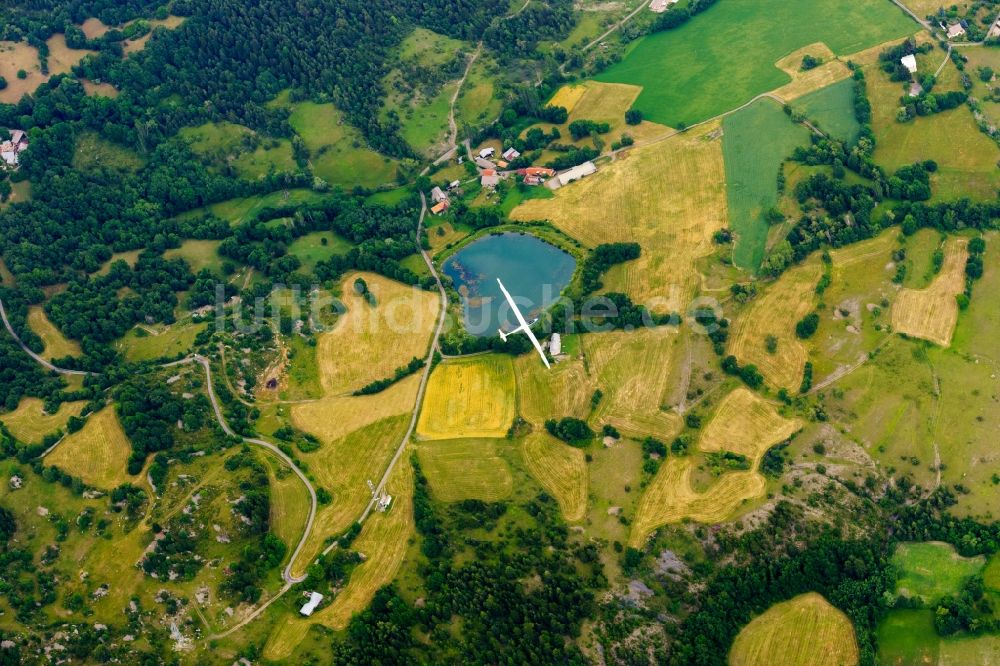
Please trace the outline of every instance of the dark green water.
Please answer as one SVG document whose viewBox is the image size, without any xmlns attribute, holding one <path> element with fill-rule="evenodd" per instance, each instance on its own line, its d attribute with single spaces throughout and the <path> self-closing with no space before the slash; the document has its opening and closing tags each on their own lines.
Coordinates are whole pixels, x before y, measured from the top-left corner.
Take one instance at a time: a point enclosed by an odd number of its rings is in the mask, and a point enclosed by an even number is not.
<svg viewBox="0 0 1000 666">
<path fill-rule="evenodd" d="M 463 248 L 444 262 L 442 269 L 454 282 L 456 288 L 462 296 L 465 325 L 470 333 L 477 336 L 494 335 L 502 325 L 507 331 L 516 328 L 516 320 L 497 284 L 497 278 L 501 279 L 529 323 L 557 299 L 572 277 L 577 262 L 570 254 L 529 234 L 505 233 L 486 236 Z"/>
</svg>

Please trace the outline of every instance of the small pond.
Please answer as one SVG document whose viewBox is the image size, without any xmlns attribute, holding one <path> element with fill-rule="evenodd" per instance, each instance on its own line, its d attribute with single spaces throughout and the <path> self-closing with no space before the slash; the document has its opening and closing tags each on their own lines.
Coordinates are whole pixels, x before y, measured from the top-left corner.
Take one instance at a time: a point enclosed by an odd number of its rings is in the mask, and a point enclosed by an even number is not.
<svg viewBox="0 0 1000 666">
<path fill-rule="evenodd" d="M 507 331 L 516 327 L 516 318 L 504 299 L 496 280 L 501 279 L 528 322 L 556 301 L 573 276 L 576 262 L 572 255 L 530 234 L 506 233 L 498 235 L 488 235 L 469 244 L 447 259 L 442 266 L 443 272 L 451 278 L 462 297 L 466 329 L 474 336 L 493 336 L 502 325 Z"/>
</svg>

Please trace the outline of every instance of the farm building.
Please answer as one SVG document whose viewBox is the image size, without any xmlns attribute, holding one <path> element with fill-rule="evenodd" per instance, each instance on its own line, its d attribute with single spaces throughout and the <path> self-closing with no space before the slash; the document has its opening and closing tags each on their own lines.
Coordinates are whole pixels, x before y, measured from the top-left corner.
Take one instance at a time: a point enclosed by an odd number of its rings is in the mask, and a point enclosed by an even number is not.
<svg viewBox="0 0 1000 666">
<path fill-rule="evenodd" d="M 448 210 L 450 203 L 448 199 L 444 199 L 431 207 L 432 214 L 439 215 Z"/>
<path fill-rule="evenodd" d="M 549 346 L 549 350 L 550 354 L 554 357 L 561 353 L 561 337 L 559 333 L 553 333 L 550 340 Z"/>
<path fill-rule="evenodd" d="M 19 163 L 19 156 L 28 146 L 28 141 L 26 133 L 22 130 L 10 130 L 11 139 L 0 144 L 0 157 L 7 166 L 12 167 L 17 167 Z"/>
<path fill-rule="evenodd" d="M 909 74 L 915 74 L 917 71 L 917 64 L 916 59 L 914 54 L 904 55 L 900 60 L 901 64 L 911 73 Z"/>
<path fill-rule="evenodd" d="M 967 35 L 964 27 L 959 23 L 955 23 L 947 26 L 946 31 L 948 39 L 953 39 Z"/>
<path fill-rule="evenodd" d="M 455 180 L 450 183 L 449 182 L 448 188 L 449 190 L 453 190 L 461 186 L 461 181 L 459 180 Z"/>
<path fill-rule="evenodd" d="M 495 169 L 496 165 L 492 162 L 484 158 L 478 157 L 474 160 L 477 166 L 482 169 Z"/>
<path fill-rule="evenodd" d="M 651 0 L 650 5 L 650 10 L 656 13 L 661 13 L 666 11 L 671 5 L 676 4 L 679 0 Z"/>
<path fill-rule="evenodd" d="M 493 188 L 499 184 L 500 178 L 499 174 L 493 169 L 485 169 L 482 174 L 481 179 L 481 186 Z"/>
<path fill-rule="evenodd" d="M 484 159 L 491 157 L 495 154 L 495 149 L 491 147 L 483 148 L 479 153 L 479 157 Z"/>
<path fill-rule="evenodd" d="M 548 177 L 552 177 L 556 173 L 554 169 L 543 167 L 529 167 L 516 170 L 518 175 L 527 176 Z"/>
<path fill-rule="evenodd" d="M 376 510 L 379 512 L 384 512 L 388 510 L 392 501 L 392 496 L 387 494 L 383 494 L 378 500 L 376 506 Z"/>
<path fill-rule="evenodd" d="M 431 191 L 431 198 L 433 202 L 438 203 L 447 200 L 447 196 L 441 188 L 436 185 Z"/>
<path fill-rule="evenodd" d="M 496 164 L 498 168 L 505 169 L 509 166 L 508 162 L 504 160 L 497 160 Z"/>
<path fill-rule="evenodd" d="M 584 163 L 566 171 L 558 176 L 559 181 L 561 185 L 566 185 L 576 180 L 595 173 L 597 169 L 593 162 L 588 161 Z"/>
<path fill-rule="evenodd" d="M 538 176 L 530 175 L 526 175 L 523 180 L 524 184 L 529 185 L 538 185 L 542 184 L 543 180 Z"/>
<path fill-rule="evenodd" d="M 520 156 L 520 152 L 514 148 L 510 147 L 502 153 L 503 159 L 508 161 L 516 159 Z"/>
<path fill-rule="evenodd" d="M 300 608 L 300 614 L 308 617 L 313 613 L 323 599 L 323 595 L 314 591 L 309 593 L 309 600 Z"/>
</svg>

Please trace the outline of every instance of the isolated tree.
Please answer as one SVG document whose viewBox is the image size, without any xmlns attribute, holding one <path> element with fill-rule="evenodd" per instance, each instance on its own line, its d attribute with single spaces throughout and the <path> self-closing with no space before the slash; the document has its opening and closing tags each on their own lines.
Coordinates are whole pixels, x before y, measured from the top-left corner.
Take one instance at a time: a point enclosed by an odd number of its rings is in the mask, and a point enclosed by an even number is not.
<svg viewBox="0 0 1000 666">
<path fill-rule="evenodd" d="M 628 109 L 625 114 L 625 120 L 627 124 L 632 125 L 639 125 L 642 121 L 644 119 L 643 114 L 640 110 L 634 108 Z"/>
</svg>

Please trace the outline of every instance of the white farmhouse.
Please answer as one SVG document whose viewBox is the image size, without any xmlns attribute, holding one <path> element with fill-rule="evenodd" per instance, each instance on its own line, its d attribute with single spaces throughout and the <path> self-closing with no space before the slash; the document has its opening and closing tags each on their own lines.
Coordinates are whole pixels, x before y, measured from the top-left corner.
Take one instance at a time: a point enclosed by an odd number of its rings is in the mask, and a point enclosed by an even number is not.
<svg viewBox="0 0 1000 666">
<path fill-rule="evenodd" d="M 566 185 L 576 180 L 595 173 L 597 169 L 593 162 L 589 161 L 570 169 L 558 175 L 560 185 Z"/>
<path fill-rule="evenodd" d="M 491 147 L 483 148 L 479 153 L 479 157 L 486 159 L 492 157 L 495 153 L 495 149 Z"/>
</svg>

